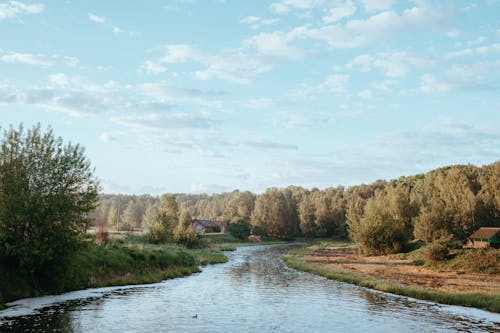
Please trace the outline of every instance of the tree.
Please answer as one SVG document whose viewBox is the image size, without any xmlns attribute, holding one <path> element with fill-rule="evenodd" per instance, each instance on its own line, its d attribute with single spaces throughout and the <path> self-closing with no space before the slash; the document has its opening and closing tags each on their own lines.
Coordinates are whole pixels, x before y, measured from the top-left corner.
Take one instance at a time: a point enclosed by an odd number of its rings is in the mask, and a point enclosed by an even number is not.
<svg viewBox="0 0 500 333">
<path fill-rule="evenodd" d="M 159 204 L 159 213 L 165 215 L 166 218 L 177 223 L 179 215 L 179 211 L 178 204 L 177 204 L 175 196 L 172 194 L 165 194 L 161 196 Z"/>
<path fill-rule="evenodd" d="M 124 224 L 129 226 L 132 227 L 141 227 L 142 216 L 140 207 L 135 201 L 131 200 L 130 200 L 127 205 L 125 210 L 123 214 L 123 220 Z"/>
<path fill-rule="evenodd" d="M 34 277 L 46 270 L 52 265 L 60 263 L 75 250 L 81 235 L 84 234 L 90 222 L 90 214 L 96 207 L 98 198 L 99 182 L 94 176 L 89 162 L 84 154 L 84 149 L 79 145 L 68 144 L 64 145 L 62 139 L 54 137 L 53 131 L 49 128 L 46 133 L 42 133 L 39 124 L 26 132 L 21 125 L 18 130 L 11 128 L 3 133 L 0 151 L 0 257 Z"/>
<path fill-rule="evenodd" d="M 288 198 L 283 191 L 275 188 L 272 188 L 257 197 L 254 210 L 252 214 L 252 226 L 262 228 L 268 235 L 279 238 L 289 239 L 294 235 L 295 229 L 294 220 L 289 217 L 292 215 L 292 205 L 290 205 Z"/>
<path fill-rule="evenodd" d="M 149 205 L 148 205 L 142 217 L 142 226 L 145 227 L 150 227 L 150 228 L 157 223 L 159 217 L 158 206 L 157 204 L 151 204 Z"/>
<path fill-rule="evenodd" d="M 350 230 L 350 236 L 360 248 L 363 253 L 371 255 L 376 255 L 392 253 L 396 253 L 402 250 L 407 243 L 410 236 L 406 229 L 404 224 L 394 216 L 388 207 L 388 202 L 381 191 L 372 198 L 367 201 L 364 214 L 358 227 L 354 230 Z"/>
<path fill-rule="evenodd" d="M 116 205 L 112 205 L 108 211 L 107 220 L 107 225 L 111 227 L 116 229 L 117 232 L 118 230 L 119 224 L 119 220 L 118 209 Z"/>
</svg>

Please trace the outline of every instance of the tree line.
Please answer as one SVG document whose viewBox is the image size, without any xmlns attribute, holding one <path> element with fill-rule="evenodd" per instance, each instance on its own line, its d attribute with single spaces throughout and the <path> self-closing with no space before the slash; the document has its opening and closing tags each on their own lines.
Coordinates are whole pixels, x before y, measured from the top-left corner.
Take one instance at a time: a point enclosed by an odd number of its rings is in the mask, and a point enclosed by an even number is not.
<svg viewBox="0 0 500 333">
<path fill-rule="evenodd" d="M 161 210 L 161 202 L 167 197 L 174 201 L 178 209 L 177 216 L 183 212 L 188 213 L 190 217 L 234 222 L 243 221 L 273 237 L 289 239 L 299 236 L 318 237 L 348 237 L 357 243 L 364 252 L 376 254 L 401 251 L 411 239 L 429 242 L 446 235 L 451 235 L 458 240 L 463 240 L 480 226 L 500 226 L 500 161 L 481 167 L 470 165 L 454 165 L 433 170 L 424 174 L 402 177 L 388 181 L 378 180 L 373 183 L 347 187 L 339 186 L 321 190 L 316 188 L 311 189 L 295 186 L 283 188 L 271 188 L 258 195 L 237 190 L 231 192 L 211 195 L 201 194 L 168 194 L 158 197 L 150 196 L 102 195 L 96 217 L 103 219 L 111 229 L 119 219 L 123 225 L 138 227 L 153 226 Z"/>
</svg>

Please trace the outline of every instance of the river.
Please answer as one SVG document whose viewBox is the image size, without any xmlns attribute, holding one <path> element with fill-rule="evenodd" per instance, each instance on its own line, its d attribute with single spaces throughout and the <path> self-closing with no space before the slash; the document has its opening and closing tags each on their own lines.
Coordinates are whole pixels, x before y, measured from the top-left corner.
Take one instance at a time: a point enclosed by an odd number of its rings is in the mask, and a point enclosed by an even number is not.
<svg viewBox="0 0 500 333">
<path fill-rule="evenodd" d="M 280 332 L 435 332 L 500 332 L 500 315 L 476 309 L 443 305 L 383 293 L 301 272 L 287 268 L 279 257 L 288 250 L 290 245 L 243 247 L 229 253 L 229 263 L 205 267 L 202 273 L 149 285 L 102 288 L 67 293 L 62 295 L 26 299 L 10 303 L 11 307 L 0 312 L 0 332 L 107 332 Z"/>
</svg>

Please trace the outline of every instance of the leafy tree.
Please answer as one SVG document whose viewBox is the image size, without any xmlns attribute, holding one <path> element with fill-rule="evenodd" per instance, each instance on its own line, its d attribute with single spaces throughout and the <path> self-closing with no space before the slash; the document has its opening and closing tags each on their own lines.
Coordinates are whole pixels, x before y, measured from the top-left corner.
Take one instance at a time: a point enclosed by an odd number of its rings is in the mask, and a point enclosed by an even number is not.
<svg viewBox="0 0 500 333">
<path fill-rule="evenodd" d="M 242 219 L 235 222 L 230 223 L 228 229 L 229 227 L 229 233 L 233 236 L 242 240 L 247 239 L 251 232 L 251 224 L 246 221 Z"/>
<path fill-rule="evenodd" d="M 375 196 L 367 201 L 364 214 L 359 223 L 355 228 L 349 230 L 351 237 L 360 248 L 363 253 L 371 255 L 377 255 L 391 253 L 395 253 L 401 251 L 406 245 L 410 235 L 404 223 L 393 214 L 388 206 L 387 198 L 383 192 L 378 192 Z"/>
<path fill-rule="evenodd" d="M 118 230 L 119 224 L 119 220 L 118 209 L 116 205 L 113 205 L 109 208 L 107 218 L 107 225 L 111 227 L 112 228 L 116 228 L 114 229 Z"/>
<path fill-rule="evenodd" d="M 51 129 L 42 134 L 39 124 L 26 132 L 21 125 L 18 130 L 11 128 L 4 132 L 0 150 L 0 257 L 34 277 L 46 270 L 52 265 L 60 264 L 66 256 L 70 256 L 90 223 L 89 215 L 96 207 L 98 196 L 99 184 L 84 153 L 84 149 L 80 145 L 64 144 L 61 138 L 56 138 Z"/>
<path fill-rule="evenodd" d="M 294 235 L 296 227 L 294 224 L 294 220 L 290 218 L 293 212 L 293 208 L 289 201 L 289 196 L 279 189 L 271 188 L 264 193 L 258 196 L 255 204 L 255 208 L 252 214 L 252 225 L 264 229 L 267 234 L 273 237 L 288 239 Z"/>
<path fill-rule="evenodd" d="M 159 216 L 158 205 L 156 204 L 150 204 L 146 209 L 142 217 L 142 226 L 147 227 L 151 227 L 157 223 Z"/>
<path fill-rule="evenodd" d="M 177 223 L 179 216 L 179 208 L 174 195 L 172 194 L 165 194 L 160 197 L 159 207 L 159 211 L 161 215 L 162 214 L 168 219 Z"/>
<path fill-rule="evenodd" d="M 123 223 L 132 227 L 140 227 L 141 225 L 142 217 L 140 205 L 133 200 L 130 200 L 127 205 L 125 210 L 123 214 Z"/>
</svg>

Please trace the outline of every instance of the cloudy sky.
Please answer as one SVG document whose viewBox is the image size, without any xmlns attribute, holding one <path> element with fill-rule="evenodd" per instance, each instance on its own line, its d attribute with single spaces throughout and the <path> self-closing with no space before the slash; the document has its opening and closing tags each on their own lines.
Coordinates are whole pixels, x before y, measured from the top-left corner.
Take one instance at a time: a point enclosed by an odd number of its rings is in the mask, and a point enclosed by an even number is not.
<svg viewBox="0 0 500 333">
<path fill-rule="evenodd" d="M 488 164 L 500 159 L 500 1 L 294 0 L 255 1 L 217 0 L 105 1 L 0 1 L 0 126 L 4 129 L 22 122 L 27 128 L 39 122 L 44 128 L 50 125 L 63 140 L 83 144 L 106 193 L 220 192 L 238 189 L 259 192 L 273 186 L 297 185 L 323 188 L 340 184 L 351 185 L 419 173 L 448 164 Z"/>
</svg>

